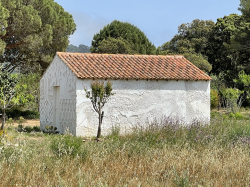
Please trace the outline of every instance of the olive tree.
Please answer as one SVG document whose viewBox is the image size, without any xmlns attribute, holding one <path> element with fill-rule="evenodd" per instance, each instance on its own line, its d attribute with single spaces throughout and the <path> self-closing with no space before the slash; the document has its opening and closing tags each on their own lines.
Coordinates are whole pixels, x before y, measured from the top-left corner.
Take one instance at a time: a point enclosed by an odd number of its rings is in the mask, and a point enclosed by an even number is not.
<svg viewBox="0 0 250 187">
<path fill-rule="evenodd" d="M 245 92 L 235 88 L 227 88 L 222 91 L 222 93 L 223 101 L 228 113 L 235 113 L 239 112 L 239 110 L 242 104 L 243 100 L 243 95 L 241 95 Z"/>
<path fill-rule="evenodd" d="M 104 111 L 102 111 L 102 110 L 104 106 L 107 103 L 108 99 L 115 93 L 112 93 L 112 84 L 108 81 L 105 86 L 104 83 L 105 82 L 101 82 L 97 80 L 95 81 L 93 81 L 90 86 L 91 88 L 91 90 L 90 91 L 85 88 L 84 89 L 86 93 L 86 97 L 90 99 L 94 109 L 98 114 L 99 120 L 98 130 L 97 135 L 97 139 L 100 138 L 101 134 L 101 128 L 102 120 L 104 115 Z"/>
</svg>

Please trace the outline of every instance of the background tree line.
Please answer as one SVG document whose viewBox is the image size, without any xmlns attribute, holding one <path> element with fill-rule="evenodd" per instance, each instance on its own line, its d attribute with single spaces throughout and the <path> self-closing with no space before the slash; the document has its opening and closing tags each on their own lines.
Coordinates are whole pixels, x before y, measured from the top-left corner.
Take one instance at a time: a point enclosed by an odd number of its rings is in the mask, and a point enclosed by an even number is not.
<svg viewBox="0 0 250 187">
<path fill-rule="evenodd" d="M 76 29 L 76 25 L 74 22 L 72 15 L 67 12 L 57 3 L 52 0 L 0 0 L 0 23 L 1 27 L 0 34 L 0 111 L 3 115 L 7 109 L 12 108 L 12 110 L 21 109 L 28 109 L 37 111 L 39 108 L 39 81 L 42 75 L 54 57 L 55 53 L 58 51 L 65 51 L 69 43 L 69 37 Z"/>
<path fill-rule="evenodd" d="M 240 4 L 238 9 L 242 12 L 242 15 L 235 14 L 231 14 L 222 18 L 218 18 L 216 23 L 211 20 L 202 20 L 196 19 L 189 23 L 183 23 L 178 28 L 178 32 L 171 40 L 164 43 L 157 48 L 148 40 L 144 33 L 135 26 L 128 23 L 120 22 L 116 20 L 106 26 L 98 33 L 94 35 L 90 49 L 94 53 L 148 54 L 157 55 L 169 55 L 178 54 L 182 55 L 198 67 L 213 77 L 211 97 L 212 99 L 212 105 L 227 107 L 229 112 L 237 112 L 242 104 L 249 105 L 249 90 L 245 88 L 250 84 L 242 82 L 243 74 L 247 77 L 250 73 L 250 14 L 250 0 L 240 0 Z"/>
<path fill-rule="evenodd" d="M 6 71 L 20 74 L 18 81 L 28 83 L 26 93 L 31 94 L 36 98 L 33 105 L 28 107 L 37 110 L 39 101 L 39 79 L 50 63 L 55 55 L 56 51 L 62 51 L 88 53 L 132 54 L 165 55 L 178 54 L 183 55 L 191 62 L 214 78 L 212 84 L 214 99 L 224 95 L 222 89 L 233 88 L 240 90 L 244 90 L 245 85 L 240 81 L 234 81 L 239 78 L 239 74 L 243 72 L 247 75 L 250 74 L 250 67 L 249 63 L 250 55 L 250 0 L 240 0 L 239 9 L 243 15 L 231 14 L 222 18 L 218 18 L 216 23 L 210 20 L 202 20 L 196 19 L 188 23 L 181 24 L 178 28 L 178 33 L 169 41 L 163 42 L 162 45 L 156 48 L 139 28 L 129 23 L 115 20 L 106 26 L 93 36 L 91 47 L 82 44 L 78 46 L 69 45 L 69 37 L 76 29 L 76 25 L 71 14 L 67 12 L 57 3 L 52 0 L 2 0 L 0 3 L 0 23 L 2 27 L 0 34 L 0 65 L 2 68 L 2 72 Z M 247 98 L 247 91 L 240 94 Z M 28 90 L 28 88 L 33 88 L 37 91 Z M 223 102 L 217 99 L 218 104 Z"/>
</svg>

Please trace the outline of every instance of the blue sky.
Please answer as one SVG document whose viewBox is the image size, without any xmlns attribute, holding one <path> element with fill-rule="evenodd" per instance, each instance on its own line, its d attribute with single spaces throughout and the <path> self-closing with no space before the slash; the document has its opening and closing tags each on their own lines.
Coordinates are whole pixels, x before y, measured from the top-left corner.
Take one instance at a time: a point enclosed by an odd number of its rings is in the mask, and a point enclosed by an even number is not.
<svg viewBox="0 0 250 187">
<path fill-rule="evenodd" d="M 110 23 L 114 20 L 117 20 L 130 23 L 136 26 L 145 33 L 149 40 L 157 47 L 170 40 L 177 32 L 178 26 L 183 23 L 189 23 L 195 19 L 212 20 L 216 23 L 217 18 L 223 17 L 232 13 L 240 14 L 238 7 L 241 1 L 237 0 L 122 0 L 87 0 L 53 0 L 62 6 L 66 11 L 73 15 L 75 23 L 77 24 L 77 30 L 70 38 L 70 43 L 76 45 L 83 44 L 89 46 L 91 45 L 91 41 L 95 33 L 97 33 L 106 25 Z"/>
</svg>

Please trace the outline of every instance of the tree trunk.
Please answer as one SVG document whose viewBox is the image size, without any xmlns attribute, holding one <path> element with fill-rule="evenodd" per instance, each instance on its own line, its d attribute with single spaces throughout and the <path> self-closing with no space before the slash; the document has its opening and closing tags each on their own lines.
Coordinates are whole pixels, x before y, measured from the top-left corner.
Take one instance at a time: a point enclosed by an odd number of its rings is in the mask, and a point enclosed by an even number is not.
<svg viewBox="0 0 250 187">
<path fill-rule="evenodd" d="M 99 124 L 98 128 L 97 139 L 100 138 L 101 134 L 101 128 L 102 118 L 101 111 L 99 111 Z"/>
<path fill-rule="evenodd" d="M 3 118 L 2 116 L 3 120 L 1 127 L 1 130 L 5 129 L 4 128 L 6 116 L 5 113 L 5 109 L 3 109 Z"/>
<path fill-rule="evenodd" d="M 101 118 L 101 125 L 103 120 L 104 115 L 104 111 L 102 111 Z"/>
</svg>

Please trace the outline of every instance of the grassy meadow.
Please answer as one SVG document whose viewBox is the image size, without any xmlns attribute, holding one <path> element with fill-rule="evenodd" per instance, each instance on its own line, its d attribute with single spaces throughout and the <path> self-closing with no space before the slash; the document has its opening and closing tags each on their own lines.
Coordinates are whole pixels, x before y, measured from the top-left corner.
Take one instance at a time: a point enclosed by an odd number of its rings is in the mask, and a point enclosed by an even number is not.
<svg viewBox="0 0 250 187">
<path fill-rule="evenodd" d="M 101 142 L 96 142 L 94 138 L 90 139 L 79 137 L 74 137 L 69 134 L 61 135 L 53 135 L 37 132 L 26 133 L 17 131 L 16 127 L 6 127 L 4 136 L 2 136 L 0 150 L 0 186 L 54 186 L 65 186 L 82 187 L 89 186 L 93 187 L 112 186 L 142 187 L 163 186 L 250 186 L 250 119 L 237 119 L 223 115 L 218 114 L 214 112 L 212 115 L 211 124 L 203 126 L 197 122 L 188 127 L 183 127 L 167 118 L 152 123 L 146 128 L 138 127 L 134 129 L 133 133 L 125 136 L 119 136 L 119 128 L 115 127 L 109 136 L 103 137 Z"/>
</svg>

